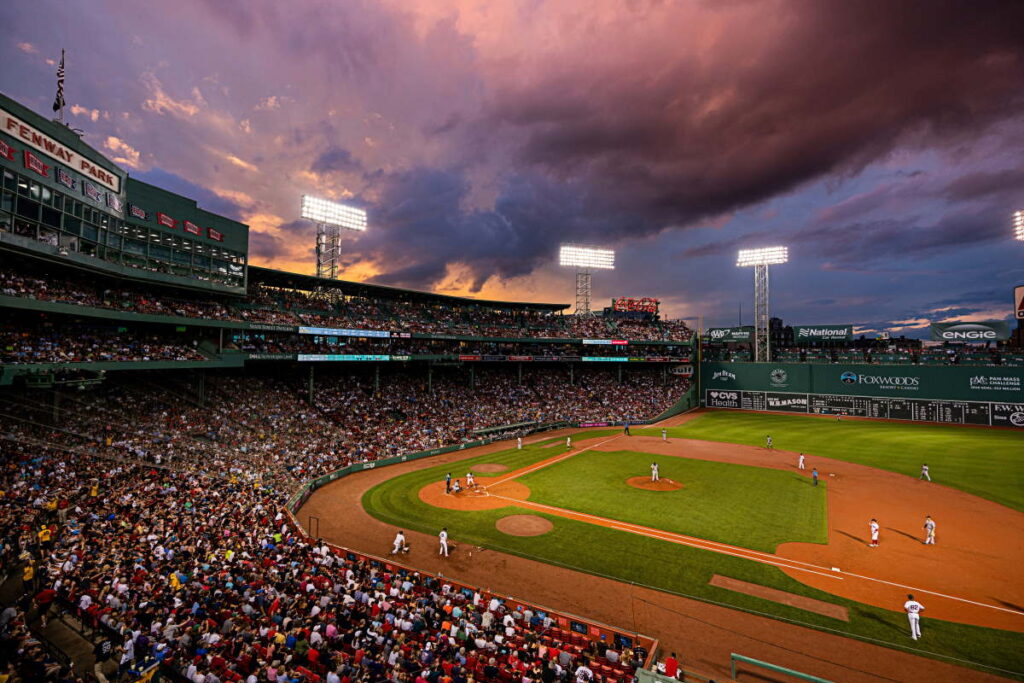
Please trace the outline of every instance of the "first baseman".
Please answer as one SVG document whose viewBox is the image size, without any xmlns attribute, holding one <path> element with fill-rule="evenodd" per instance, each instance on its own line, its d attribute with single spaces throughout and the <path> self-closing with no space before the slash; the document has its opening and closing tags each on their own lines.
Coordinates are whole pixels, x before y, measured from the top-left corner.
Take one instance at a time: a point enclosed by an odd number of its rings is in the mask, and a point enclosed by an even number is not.
<svg viewBox="0 0 1024 683">
<path fill-rule="evenodd" d="M 871 539 L 869 547 L 878 547 L 879 531 L 879 525 L 876 519 L 872 518 L 869 525 Z"/>
<path fill-rule="evenodd" d="M 652 463 L 650 467 L 651 471 L 651 481 L 656 482 L 660 480 L 659 473 L 659 467 L 657 463 Z"/>
<path fill-rule="evenodd" d="M 926 538 L 923 544 L 930 545 L 936 544 L 935 535 L 936 524 L 929 514 L 926 517 L 923 527 L 926 533 Z"/>
<path fill-rule="evenodd" d="M 921 637 L 920 622 L 919 624 L 920 613 L 926 608 L 915 600 L 913 594 L 908 594 L 904 607 L 907 614 L 910 625 L 912 638 L 916 640 Z"/>
</svg>

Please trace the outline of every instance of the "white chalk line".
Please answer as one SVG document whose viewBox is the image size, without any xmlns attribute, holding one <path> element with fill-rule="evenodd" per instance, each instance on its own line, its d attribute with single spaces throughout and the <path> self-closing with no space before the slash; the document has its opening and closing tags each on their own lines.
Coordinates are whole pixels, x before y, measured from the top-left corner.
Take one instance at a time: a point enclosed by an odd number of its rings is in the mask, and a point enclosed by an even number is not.
<svg viewBox="0 0 1024 683">
<path fill-rule="evenodd" d="M 567 518 L 580 517 L 600 521 L 607 527 L 695 548 L 757 562 L 795 571 L 799 571 L 835 579 L 841 579 L 848 577 L 889 585 L 910 591 L 939 597 L 1019 616 L 1024 616 L 1022 612 L 935 591 L 850 572 L 833 571 L 829 568 L 807 562 L 713 541 L 691 537 L 580 512 L 529 501 L 502 496 L 487 492 L 487 495 L 514 503 L 526 508 L 534 507 L 548 510 Z"/>
<path fill-rule="evenodd" d="M 528 509 L 535 508 L 546 510 L 567 518 L 579 517 L 601 522 L 603 526 L 681 545 L 697 548 L 789 569 L 805 572 L 840 580 L 844 578 L 828 570 L 824 572 L 816 565 L 796 560 L 791 560 L 770 554 L 674 533 L 633 524 L 529 501 L 502 496 L 488 492 L 488 496 L 511 502 Z M 814 569 L 796 566 L 800 564 L 808 565 Z M 709 547 L 710 544 L 719 547 Z"/>
<path fill-rule="evenodd" d="M 556 464 L 576 455 L 593 449 L 615 440 L 622 436 L 618 435 L 576 451 L 571 451 L 557 458 L 545 460 L 526 469 L 518 470 L 510 475 L 482 487 L 485 491 L 490 487 L 499 485 L 548 466 Z"/>
</svg>

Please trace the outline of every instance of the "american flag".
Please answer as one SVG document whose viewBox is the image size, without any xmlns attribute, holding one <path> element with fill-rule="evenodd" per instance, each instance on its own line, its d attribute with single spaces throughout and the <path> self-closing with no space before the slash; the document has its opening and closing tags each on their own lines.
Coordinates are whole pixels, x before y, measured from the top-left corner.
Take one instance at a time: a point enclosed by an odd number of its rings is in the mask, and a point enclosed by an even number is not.
<svg viewBox="0 0 1024 683">
<path fill-rule="evenodd" d="M 57 71 L 57 90 L 55 100 L 53 104 L 53 111 L 57 112 L 63 108 L 65 104 L 64 96 L 63 92 L 65 75 L 64 58 L 64 51 L 62 48 L 62 56 Z"/>
</svg>

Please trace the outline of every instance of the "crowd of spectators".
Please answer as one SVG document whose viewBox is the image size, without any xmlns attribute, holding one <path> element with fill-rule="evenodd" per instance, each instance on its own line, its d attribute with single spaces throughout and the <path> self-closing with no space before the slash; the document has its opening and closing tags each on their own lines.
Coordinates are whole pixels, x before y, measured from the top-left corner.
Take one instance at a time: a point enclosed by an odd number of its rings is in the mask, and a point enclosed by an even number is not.
<svg viewBox="0 0 1024 683">
<path fill-rule="evenodd" d="M 568 370 L 533 368 L 523 373 L 521 383 L 517 373 L 509 369 L 496 369 L 426 373 L 398 372 L 382 375 L 376 389 L 373 375 L 340 373 L 320 376 L 312 405 L 308 405 L 299 382 L 290 378 L 221 376 L 210 380 L 207 399 L 203 405 L 184 387 L 173 393 L 162 379 L 115 383 L 100 390 L 65 398 L 64 438 L 83 446 L 101 444 L 110 455 L 162 465 L 189 465 L 213 467 L 230 474 L 257 470 L 279 489 L 292 489 L 302 482 L 350 464 L 476 440 L 480 430 L 525 423 L 642 421 L 659 415 L 686 392 L 686 380 L 654 370 L 624 371 L 621 385 L 614 369 L 577 370 L 570 378 Z M 33 422 L 45 423 L 52 405 L 28 395 L 0 400 L 7 413 L 24 415 Z"/>
<path fill-rule="evenodd" d="M 4 472 L 0 509 L 0 558 L 6 571 L 15 566 L 22 577 L 23 600 L 0 617 L 0 671 L 23 681 L 65 680 L 64 674 L 27 631 L 26 624 L 65 607 L 94 634 L 97 679 L 112 680 L 119 672 L 133 676 L 158 662 L 174 667 L 194 683 L 259 682 L 528 683 L 627 679 L 646 654 L 571 637 L 543 613 L 507 608 L 500 599 L 456 591 L 442 579 L 410 573 L 394 573 L 337 555 L 325 545 L 305 538 L 291 527 L 281 507 L 297 482 L 346 463 L 468 438 L 475 427 L 525 419 L 651 417 L 685 388 L 654 373 L 625 373 L 623 387 L 612 372 L 594 370 L 571 378 L 557 371 L 533 371 L 522 380 L 507 372 L 453 373 L 426 381 L 401 375 L 383 377 L 376 392 L 370 377 L 332 376 L 316 394 L 314 407 L 301 402 L 298 387 L 283 379 L 224 376 L 215 381 L 203 406 L 187 388 L 154 376 L 66 398 L 59 421 L 45 395 L 0 395 L 0 470 Z"/>
<path fill-rule="evenodd" d="M 73 332 L 67 329 L 42 328 L 28 329 L 8 324 L 0 328 L 0 362 L 7 364 L 48 363 L 73 363 L 111 361 L 194 361 L 207 359 L 194 346 L 169 336 L 143 332 L 112 329 Z"/>
<path fill-rule="evenodd" d="M 690 358 L 692 349 L 687 345 L 642 345 L 638 346 L 569 344 L 552 341 L 536 343 L 524 342 L 472 341 L 394 338 L 387 339 L 342 337 L 319 335 L 295 335 L 283 333 L 240 332 L 233 335 L 226 343 L 226 348 L 255 353 L 315 353 L 417 355 L 492 355 L 578 357 L 585 356 L 622 356 Z"/>
<path fill-rule="evenodd" d="M 411 300 L 398 295 L 393 298 L 357 296 L 326 297 L 314 293 L 267 287 L 253 282 L 245 299 L 216 298 L 200 295 L 174 295 L 168 290 L 124 283 L 115 287 L 81 276 L 40 274 L 25 271 L 9 260 L 0 261 L 0 294 L 136 313 L 293 326 L 335 327 L 396 332 L 515 338 L 608 338 L 618 336 L 639 340 L 687 341 L 693 332 L 681 321 L 617 321 L 613 318 L 568 316 L 558 313 L 522 308 L 499 309 L 470 303 L 457 304 L 447 300 Z"/>
</svg>

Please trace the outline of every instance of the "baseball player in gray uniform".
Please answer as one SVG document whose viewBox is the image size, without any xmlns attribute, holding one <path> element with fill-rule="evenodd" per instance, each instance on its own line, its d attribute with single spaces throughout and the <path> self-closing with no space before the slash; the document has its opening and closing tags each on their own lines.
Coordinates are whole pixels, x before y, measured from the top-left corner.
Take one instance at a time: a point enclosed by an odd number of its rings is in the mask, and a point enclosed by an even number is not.
<svg viewBox="0 0 1024 683">
<path fill-rule="evenodd" d="M 657 463 L 652 463 L 650 467 L 651 469 L 651 481 L 656 482 L 660 480 L 659 473 L 659 467 Z"/>
<path fill-rule="evenodd" d="M 921 468 L 921 472 L 918 479 L 925 479 L 930 482 L 931 480 L 929 471 L 929 467 L 927 464 L 923 464 Z"/>
<path fill-rule="evenodd" d="M 907 614 L 911 630 L 912 639 L 916 640 L 921 637 L 920 622 L 920 613 L 926 608 L 915 600 L 913 594 L 908 594 L 904 607 Z"/>
<path fill-rule="evenodd" d="M 934 545 L 936 542 L 935 538 L 936 522 L 927 514 L 923 527 L 926 533 L 926 538 L 923 544 L 930 545 Z"/>
</svg>

